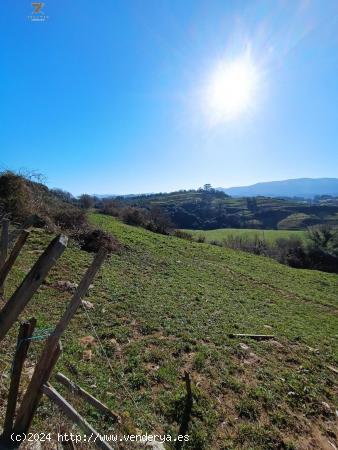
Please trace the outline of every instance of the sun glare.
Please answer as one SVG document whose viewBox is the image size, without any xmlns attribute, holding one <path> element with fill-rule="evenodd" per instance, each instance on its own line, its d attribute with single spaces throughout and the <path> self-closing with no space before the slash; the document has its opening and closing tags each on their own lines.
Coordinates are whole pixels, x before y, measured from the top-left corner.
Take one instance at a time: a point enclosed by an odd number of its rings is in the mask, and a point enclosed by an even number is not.
<svg viewBox="0 0 338 450">
<path fill-rule="evenodd" d="M 223 62 L 218 65 L 212 74 L 207 84 L 206 93 L 207 112 L 213 124 L 235 119 L 253 106 L 258 80 L 258 70 L 247 55 L 235 60 Z"/>
</svg>

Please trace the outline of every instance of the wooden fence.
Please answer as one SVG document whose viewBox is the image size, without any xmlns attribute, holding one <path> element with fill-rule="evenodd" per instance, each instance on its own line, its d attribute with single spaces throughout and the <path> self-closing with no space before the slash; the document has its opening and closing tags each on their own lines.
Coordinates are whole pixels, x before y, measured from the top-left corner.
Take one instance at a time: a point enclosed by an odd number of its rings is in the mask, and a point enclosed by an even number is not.
<svg viewBox="0 0 338 450">
<path fill-rule="evenodd" d="M 99 434 L 62 396 L 49 382 L 50 377 L 61 352 L 61 337 L 80 306 L 82 300 L 104 261 L 107 253 L 105 249 L 100 249 L 93 260 L 83 277 L 63 314 L 52 332 L 47 339 L 34 369 L 33 375 L 23 396 L 21 403 L 17 409 L 17 402 L 22 370 L 29 349 L 36 324 L 35 318 L 19 324 L 19 329 L 16 347 L 14 354 L 3 429 L 3 433 L 0 437 L 0 449 L 5 450 L 19 447 L 20 443 L 16 442 L 15 436 L 24 434 L 28 432 L 42 396 L 44 394 L 61 409 L 68 418 L 87 432 L 98 438 L 94 442 L 99 449 L 112 450 L 109 444 L 100 438 Z M 0 312 L 0 343 L 4 338 L 10 329 L 18 323 L 20 315 L 26 306 L 43 282 L 51 269 L 67 247 L 68 237 L 61 235 L 54 238 L 27 274 L 19 286 L 6 302 L 5 286 L 6 280 L 30 233 L 29 229 L 21 230 L 10 252 L 9 221 L 5 218 L 2 222 L 0 252 L 0 295 L 5 303 Z M 67 387 L 72 387 L 72 392 L 94 407 L 102 414 L 107 415 L 115 421 L 119 421 L 119 416 L 94 397 L 72 382 L 62 374 L 58 374 L 56 378 Z"/>
</svg>

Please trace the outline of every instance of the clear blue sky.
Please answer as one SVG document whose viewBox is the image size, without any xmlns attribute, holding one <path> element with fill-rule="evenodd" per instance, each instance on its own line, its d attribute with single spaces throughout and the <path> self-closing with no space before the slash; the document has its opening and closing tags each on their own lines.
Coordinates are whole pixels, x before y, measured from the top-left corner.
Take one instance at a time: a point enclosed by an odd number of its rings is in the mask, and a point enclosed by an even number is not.
<svg viewBox="0 0 338 450">
<path fill-rule="evenodd" d="M 46 175 L 49 186 L 63 188 L 74 193 L 130 193 L 164 191 L 201 186 L 205 183 L 225 187 L 269 180 L 302 177 L 338 177 L 338 2 L 334 0 L 268 0 L 264 1 L 198 0 L 74 0 L 70 1 L 46 0 L 42 11 L 49 17 L 44 22 L 32 21 L 28 18 L 32 13 L 31 1 L 23 0 L 2 0 L 0 19 L 1 30 L 0 51 L 0 169 L 34 169 Z M 210 123 L 203 92 L 217 64 L 238 58 L 248 51 L 259 75 L 250 107 L 234 120 Z"/>
</svg>

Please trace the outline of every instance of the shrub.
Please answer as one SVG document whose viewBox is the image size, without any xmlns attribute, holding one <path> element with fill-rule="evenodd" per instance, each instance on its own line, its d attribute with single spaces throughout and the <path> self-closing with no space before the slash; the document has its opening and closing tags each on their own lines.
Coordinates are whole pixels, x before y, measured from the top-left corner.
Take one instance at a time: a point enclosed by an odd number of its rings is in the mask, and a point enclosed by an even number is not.
<svg viewBox="0 0 338 450">
<path fill-rule="evenodd" d="M 190 233 L 183 230 L 177 229 L 173 231 L 173 234 L 174 236 L 179 238 L 184 239 L 191 241 L 193 240 L 193 235 Z"/>
<path fill-rule="evenodd" d="M 113 200 L 107 200 L 107 199 L 102 201 L 101 210 L 102 213 L 105 214 L 110 215 L 115 217 L 119 217 L 121 214 L 121 206 L 120 202 Z"/>
<path fill-rule="evenodd" d="M 202 234 L 199 234 L 196 239 L 197 242 L 200 243 L 205 243 L 206 240 L 206 236 Z"/>
<path fill-rule="evenodd" d="M 7 171 L 2 173 L 0 177 L 0 198 L 4 209 L 15 219 L 22 221 L 33 215 L 39 216 L 42 223 L 45 223 L 48 216 L 47 206 L 42 198 L 48 194 L 48 188 L 40 183 L 36 183 L 12 172 Z"/>
<path fill-rule="evenodd" d="M 282 263 L 296 268 L 304 268 L 308 266 L 308 257 L 302 241 L 298 238 L 292 237 L 287 238 L 281 238 L 277 239 L 275 245 L 277 252 L 277 260 Z"/>
<path fill-rule="evenodd" d="M 87 221 L 86 216 L 84 211 L 76 208 L 69 208 L 69 209 L 62 211 L 57 212 L 54 216 L 54 219 L 57 226 L 63 229 L 72 230 L 78 230 L 86 226 L 87 226 Z"/>
<path fill-rule="evenodd" d="M 309 228 L 307 235 L 310 241 L 309 247 L 312 251 L 321 252 L 338 258 L 338 228 L 327 225 L 320 225 Z"/>
<path fill-rule="evenodd" d="M 329 272 L 338 273 L 338 228 L 326 225 L 321 225 L 319 226 L 311 227 L 308 231 L 307 235 L 310 242 L 308 248 L 308 265 L 312 268 Z"/>
<path fill-rule="evenodd" d="M 89 209 L 94 207 L 95 201 L 94 197 L 91 196 L 87 194 L 82 194 L 79 198 L 79 205 L 84 209 Z"/>
<path fill-rule="evenodd" d="M 261 239 L 256 235 L 255 235 L 254 239 L 246 238 L 239 236 L 230 235 L 222 241 L 225 247 L 231 248 L 236 250 L 240 250 L 244 251 L 258 255 L 266 255 L 264 256 L 270 255 L 270 249 L 268 245 L 265 240 Z"/>
<path fill-rule="evenodd" d="M 310 247 L 307 254 L 308 262 L 308 267 L 314 269 L 334 273 L 338 273 L 338 257 L 332 255 L 324 251 L 315 249 Z"/>
<path fill-rule="evenodd" d="M 211 245 L 220 246 L 220 247 L 224 245 L 223 244 L 221 241 L 215 240 L 211 240 L 210 243 Z"/>
<path fill-rule="evenodd" d="M 99 229 L 95 229 L 93 230 L 89 230 L 79 235 L 79 239 L 80 243 L 82 249 L 88 252 L 97 252 L 102 247 L 106 249 L 110 252 L 117 252 L 121 250 L 121 246 L 115 237 L 112 235 Z"/>
<path fill-rule="evenodd" d="M 137 226 L 146 226 L 148 222 L 147 215 L 144 210 L 140 208 L 130 207 L 124 207 L 121 213 L 121 217 L 123 221 L 127 224 Z"/>
<path fill-rule="evenodd" d="M 50 190 L 44 184 L 35 181 L 22 175 L 11 172 L 5 172 L 0 175 L 0 202 L 5 210 L 10 216 L 13 219 L 23 223 L 40 227 L 45 227 L 55 231 L 59 228 L 72 231 L 79 228 L 86 226 L 87 222 L 84 213 L 78 208 L 69 203 L 69 194 L 59 190 Z M 61 197 L 68 198 L 67 202 Z"/>
<path fill-rule="evenodd" d="M 221 245 L 232 249 L 244 251 L 258 255 L 268 256 L 283 264 L 296 268 L 301 268 L 314 269 L 334 273 L 338 273 L 338 229 L 333 227 L 322 226 L 309 230 L 308 237 L 310 240 L 310 244 L 306 245 L 302 240 L 296 237 L 280 238 L 273 244 L 261 239 L 256 235 L 254 239 L 246 238 L 230 235 L 221 243 L 218 241 L 210 241 L 211 244 L 220 246 Z"/>
<path fill-rule="evenodd" d="M 153 207 L 149 210 L 144 208 L 140 208 L 129 206 L 121 209 L 119 213 L 120 218 L 127 224 L 136 226 L 140 226 L 149 230 L 155 232 L 163 234 L 169 234 L 173 228 L 173 225 L 168 215 L 163 212 L 159 207 Z"/>
<path fill-rule="evenodd" d="M 70 203 L 75 203 L 76 201 L 76 200 L 70 192 L 57 188 L 53 188 L 55 189 L 51 189 L 51 191 L 54 195 L 62 200 L 62 201 Z"/>
<path fill-rule="evenodd" d="M 162 211 L 160 207 L 151 207 L 150 211 L 149 212 L 149 221 L 146 227 L 150 230 L 158 233 L 165 234 L 169 234 L 170 232 L 174 227 L 174 226 L 170 218 L 167 214 Z"/>
<path fill-rule="evenodd" d="M 27 177 L 10 172 L 5 172 L 0 175 L 0 212 L 22 223 L 25 227 L 29 226 L 44 227 L 54 231 L 59 229 L 64 230 L 74 238 L 79 241 L 82 249 L 91 252 L 97 252 L 102 246 L 111 252 L 118 251 L 121 247 L 117 240 L 111 235 L 101 230 L 93 230 L 88 224 L 85 211 L 69 203 L 72 199 L 71 194 L 60 190 L 51 191 L 46 186 Z"/>
</svg>

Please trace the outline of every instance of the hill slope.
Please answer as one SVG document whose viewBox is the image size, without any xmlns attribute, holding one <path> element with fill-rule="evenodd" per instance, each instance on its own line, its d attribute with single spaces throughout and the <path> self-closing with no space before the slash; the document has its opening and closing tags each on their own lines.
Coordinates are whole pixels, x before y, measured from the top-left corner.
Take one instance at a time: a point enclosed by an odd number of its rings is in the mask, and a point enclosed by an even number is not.
<svg viewBox="0 0 338 450">
<path fill-rule="evenodd" d="M 190 440 L 184 449 L 329 449 L 331 442 L 336 444 L 334 402 L 337 391 L 336 375 L 328 366 L 338 364 L 337 351 L 338 305 L 336 276 L 313 271 L 291 269 L 268 259 L 204 244 L 198 244 L 128 226 L 106 216 L 92 215 L 91 221 L 106 230 L 113 232 L 125 247 L 124 253 L 112 255 L 103 268 L 88 298 L 94 305 L 89 314 L 111 364 L 111 371 L 97 342 L 90 361 L 84 361 L 79 339 L 94 333 L 83 311 L 79 312 L 64 337 L 64 354 L 57 367 L 122 415 L 122 425 L 117 427 L 99 418 L 91 409 L 78 405 L 79 410 L 102 431 L 145 432 L 177 433 L 184 403 L 184 385 L 180 378 L 184 370 L 190 370 L 193 382 L 194 400 L 189 429 Z M 41 327 L 51 327 L 56 321 L 71 294 L 53 289 L 56 280 L 78 280 L 91 259 L 90 255 L 71 245 L 25 313 L 26 318 L 35 313 Z M 51 237 L 40 231 L 35 231 L 10 278 L 7 295 L 11 292 Z M 33 425 L 34 430 L 55 431 L 60 418 L 45 400 Z M 9 372 L 15 336 L 14 331 L 2 344 L 1 368 L 6 376 Z M 227 333 L 274 333 L 276 340 L 261 342 L 228 338 Z M 34 361 L 40 344 L 35 343 L 30 361 Z M 2 399 L 9 379 L 4 376 L 1 391 Z M 122 444 L 118 448 L 139 448 L 134 445 Z"/>
<path fill-rule="evenodd" d="M 258 196 L 281 197 L 298 197 L 311 198 L 322 195 L 327 195 L 338 196 L 338 178 L 320 178 L 316 179 L 312 178 L 299 178 L 279 181 L 263 182 L 248 186 L 244 186 L 227 188 L 217 188 L 229 195 L 238 197 L 245 196 Z"/>
<path fill-rule="evenodd" d="M 338 225 L 338 203 L 319 203 L 313 204 L 309 202 L 286 199 L 262 197 L 252 198 L 233 198 L 220 191 L 211 190 L 183 191 L 146 195 L 120 200 L 121 204 L 145 208 L 159 207 L 167 213 L 177 228 L 198 229 L 239 228 L 284 229 L 291 229 L 298 230 L 305 229 L 309 226 L 323 223 Z"/>
</svg>

